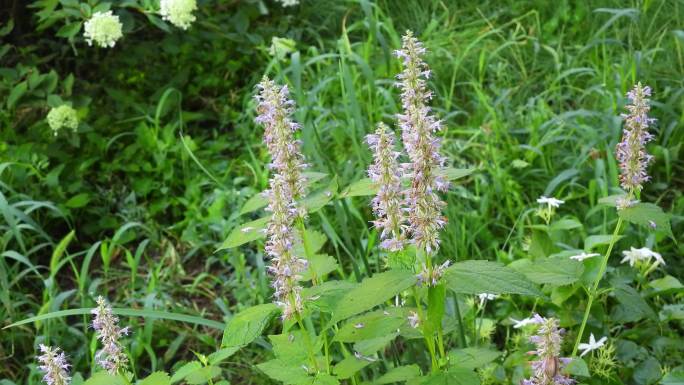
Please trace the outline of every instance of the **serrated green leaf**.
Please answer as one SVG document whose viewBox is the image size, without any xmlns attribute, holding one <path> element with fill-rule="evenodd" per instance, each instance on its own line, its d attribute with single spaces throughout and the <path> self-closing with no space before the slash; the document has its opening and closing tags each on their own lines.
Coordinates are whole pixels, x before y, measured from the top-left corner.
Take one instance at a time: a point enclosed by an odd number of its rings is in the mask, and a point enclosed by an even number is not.
<svg viewBox="0 0 684 385">
<path fill-rule="evenodd" d="M 475 369 L 480 368 L 493 361 L 501 355 L 501 352 L 485 348 L 469 347 L 470 348 L 457 349 L 449 352 L 449 361 L 452 367 L 467 369 Z"/>
<path fill-rule="evenodd" d="M 211 380 L 217 377 L 222 373 L 220 367 L 212 365 L 208 365 L 191 372 L 184 378 L 188 385 L 200 385 L 208 383 Z"/>
<path fill-rule="evenodd" d="M 268 325 L 272 318 L 279 309 L 275 304 L 269 303 L 254 306 L 244 310 L 237 314 L 228 322 L 223 335 L 221 346 L 226 347 L 243 346 L 248 344 L 261 335 L 265 327 Z"/>
<path fill-rule="evenodd" d="M 105 371 L 101 371 L 94 374 L 84 382 L 84 385 L 123 385 L 126 383 L 123 378 L 119 375 L 112 375 Z"/>
<path fill-rule="evenodd" d="M 201 363 L 197 361 L 192 361 L 185 364 L 178 369 L 173 375 L 170 379 L 171 383 L 175 383 L 184 379 L 191 373 L 201 369 L 202 367 Z"/>
<path fill-rule="evenodd" d="M 140 385 L 170 385 L 171 381 L 168 374 L 164 372 L 157 371 L 151 374 L 147 377 L 136 384 Z"/>
<path fill-rule="evenodd" d="M 344 359 L 333 367 L 333 373 L 340 379 L 346 379 L 351 377 L 360 370 L 374 362 L 370 359 L 360 358 L 353 356 L 349 356 Z"/>
<path fill-rule="evenodd" d="M 295 366 L 300 366 L 308 360 L 309 352 L 307 348 L 307 344 L 301 331 L 297 330 L 277 335 L 270 335 L 269 339 L 272 345 L 273 351 L 277 359 L 279 359 L 283 362 Z"/>
<path fill-rule="evenodd" d="M 244 224 L 232 230 L 226 239 L 218 249 L 219 250 L 233 248 L 252 241 L 265 237 L 265 230 L 271 217 L 264 217 Z"/>
<path fill-rule="evenodd" d="M 480 385 L 480 380 L 478 375 L 471 370 L 458 368 L 449 370 L 448 372 L 439 372 L 433 373 L 421 379 L 419 383 L 421 385 Z"/>
<path fill-rule="evenodd" d="M 327 313 L 331 313 L 341 298 L 354 288 L 358 286 L 358 284 L 345 281 L 327 281 L 320 284 L 307 288 L 303 288 L 302 295 L 306 304 Z"/>
<path fill-rule="evenodd" d="M 584 270 L 584 265 L 568 258 L 545 258 L 538 259 L 528 264 L 516 267 L 516 270 L 522 273 L 531 281 L 538 284 L 545 284 L 553 286 L 561 286 L 571 284 L 579 280 Z"/>
<path fill-rule="evenodd" d="M 405 322 L 405 309 L 392 307 L 385 310 L 379 310 L 367 313 L 351 319 L 338 329 L 333 341 L 348 342 L 356 342 L 375 338 L 396 332 Z"/>
<path fill-rule="evenodd" d="M 378 337 L 365 340 L 354 343 L 354 351 L 359 353 L 365 356 L 369 356 L 383 349 L 400 334 L 396 331 Z"/>
<path fill-rule="evenodd" d="M 7 99 L 7 105 L 8 109 L 13 109 L 16 104 L 20 99 L 28 90 L 28 85 L 26 81 L 22 81 L 12 88 L 12 90 L 9 95 Z"/>
<path fill-rule="evenodd" d="M 590 377 L 589 369 L 586 363 L 582 358 L 577 357 L 572 359 L 572 360 L 566 367 L 564 371 L 573 376 Z"/>
<path fill-rule="evenodd" d="M 333 312 L 331 323 L 336 323 L 352 316 L 363 312 L 383 303 L 409 287 L 415 284 L 417 280 L 416 275 L 409 271 L 399 270 L 390 270 L 365 279 L 357 286 L 340 299 L 339 303 Z"/>
<path fill-rule="evenodd" d="M 598 246 L 608 245 L 610 243 L 613 236 L 608 234 L 602 234 L 589 236 L 584 240 L 584 248 L 586 251 L 590 251 L 594 249 Z M 620 235 L 616 237 L 616 241 L 621 239 L 624 236 Z"/>
<path fill-rule="evenodd" d="M 469 261 L 459 262 L 448 268 L 444 275 L 443 279 L 446 284 L 447 288 L 457 293 L 472 294 L 488 293 L 497 294 L 518 294 L 536 296 L 541 296 L 541 294 L 534 284 L 527 279 L 524 275 L 499 263 L 479 260 L 471 260 Z"/>
<path fill-rule="evenodd" d="M 307 268 L 301 275 L 303 280 L 307 281 L 314 278 L 319 279 L 323 276 L 337 269 L 338 265 L 336 259 L 330 255 L 322 254 L 315 254 L 308 260 L 308 264 Z"/>
<path fill-rule="evenodd" d="M 240 346 L 233 346 L 221 349 L 209 355 L 208 358 L 209 363 L 213 365 L 217 364 L 225 360 L 230 357 L 239 350 L 240 350 Z"/>
<path fill-rule="evenodd" d="M 368 196 L 377 194 L 377 188 L 370 178 L 364 178 L 354 182 L 350 185 L 341 193 L 341 197 Z"/>
<path fill-rule="evenodd" d="M 684 291 L 684 285 L 676 278 L 670 275 L 666 275 L 665 277 L 651 281 L 647 284 L 650 288 L 654 289 L 654 294 L 660 294 L 674 292 L 680 292 Z"/>
<path fill-rule="evenodd" d="M 618 210 L 618 215 L 625 220 L 652 230 L 659 231 L 663 231 L 669 235 L 673 240 L 674 238 L 670 225 L 670 215 L 665 213 L 660 207 L 652 203 L 638 203 L 630 207 Z"/>
<path fill-rule="evenodd" d="M 310 382 L 314 379 L 308 375 L 305 369 L 300 366 L 302 365 L 293 365 L 279 359 L 274 359 L 257 365 L 257 368 L 269 377 L 275 380 L 282 382 L 286 385 L 297 385 Z"/>
<path fill-rule="evenodd" d="M 56 36 L 60 37 L 69 38 L 67 39 L 72 38 L 77 35 L 79 31 L 80 31 L 82 26 L 82 21 L 77 21 L 79 22 L 73 22 L 65 25 L 60 28 L 56 34 Z"/>
<path fill-rule="evenodd" d="M 684 369 L 679 369 L 681 370 L 676 370 L 671 372 L 664 376 L 660 383 L 662 385 L 684 385 Z"/>
<path fill-rule="evenodd" d="M 253 212 L 263 207 L 267 206 L 268 202 L 267 198 L 263 196 L 263 193 L 257 193 L 249 199 L 247 201 L 240 210 L 239 214 L 242 215 Z"/>
<path fill-rule="evenodd" d="M 307 213 L 314 213 L 322 208 L 332 200 L 337 193 L 338 186 L 337 182 L 337 178 L 333 178 L 329 185 L 325 188 L 315 192 L 311 194 L 301 201 L 302 206 L 306 209 Z"/>
<path fill-rule="evenodd" d="M 449 167 L 445 169 L 444 169 L 442 173 L 445 177 L 447 180 L 451 181 L 459 179 L 467 176 L 471 174 L 476 170 L 471 168 L 469 169 L 460 169 Z"/>
<path fill-rule="evenodd" d="M 86 206 L 89 202 L 90 198 L 89 194 L 85 193 L 81 193 L 74 196 L 68 200 L 65 204 L 67 207 L 72 208 L 78 208 Z"/>
<path fill-rule="evenodd" d="M 611 316 L 612 321 L 619 323 L 635 322 L 645 318 L 655 319 L 656 315 L 654 311 L 635 289 L 617 280 L 612 280 L 613 292 L 620 305 L 615 307 Z"/>
<path fill-rule="evenodd" d="M 385 374 L 378 378 L 373 384 L 381 385 L 402 382 L 421 376 L 420 368 L 414 364 L 415 365 L 402 366 L 391 369 Z"/>
</svg>

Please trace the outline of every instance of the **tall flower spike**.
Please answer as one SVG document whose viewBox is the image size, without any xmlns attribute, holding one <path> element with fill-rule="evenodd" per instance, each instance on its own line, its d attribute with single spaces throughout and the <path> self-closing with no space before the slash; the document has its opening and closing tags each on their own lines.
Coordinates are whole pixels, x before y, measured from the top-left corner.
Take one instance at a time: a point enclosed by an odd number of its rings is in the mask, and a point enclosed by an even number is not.
<svg viewBox="0 0 684 385">
<path fill-rule="evenodd" d="M 375 133 L 366 136 L 366 141 L 373 153 L 374 163 L 369 166 L 368 174 L 373 183 L 378 187 L 378 191 L 372 202 L 372 208 L 376 218 L 373 223 L 381 232 L 381 247 L 390 251 L 397 251 L 403 249 L 406 241 L 405 234 L 405 218 L 402 208 L 402 191 L 400 170 L 397 160 L 400 153 L 395 151 L 394 136 L 384 123 L 379 123 Z"/>
<path fill-rule="evenodd" d="M 650 109 L 649 97 L 651 96 L 651 88 L 638 83 L 627 95 L 631 103 L 626 106 L 629 114 L 621 114 L 625 120 L 622 138 L 616 148 L 616 157 L 619 163 L 621 171 L 620 179 L 622 187 L 629 191 L 640 191 L 644 183 L 650 179 L 646 171 L 648 165 L 654 158 L 645 151 L 645 144 L 653 139 L 653 135 L 649 133 L 648 129 L 656 120 L 648 116 Z"/>
<path fill-rule="evenodd" d="M 293 249 L 296 239 L 294 233 L 294 221 L 298 213 L 288 181 L 283 175 L 275 174 L 270 181 L 270 190 L 264 192 L 269 201 L 267 209 L 272 215 L 267 228 L 268 240 L 264 249 L 271 259 L 271 265 L 268 270 L 274 276 L 272 285 L 275 290 L 274 296 L 277 304 L 283 309 L 283 319 L 289 319 L 293 316 L 302 312 L 303 308 L 301 293 L 301 288 L 298 282 L 299 274 L 307 267 L 307 261 L 296 257 Z"/>
<path fill-rule="evenodd" d="M 38 367 L 44 374 L 43 381 L 48 385 L 68 385 L 71 379 L 68 372 L 69 366 L 65 353 L 58 347 L 53 348 L 42 344 L 40 346 L 41 355 L 37 357 L 40 364 Z"/>
<path fill-rule="evenodd" d="M 119 328 L 118 323 L 119 319 L 113 314 L 111 306 L 107 303 L 103 297 L 99 296 L 96 301 L 98 306 L 90 312 L 95 316 L 92 325 L 96 331 L 97 335 L 103 346 L 103 348 L 96 353 L 95 358 L 99 365 L 111 374 L 115 374 L 127 368 L 128 359 L 121 344 L 120 339 L 123 336 L 128 335 L 128 328 Z"/>
<path fill-rule="evenodd" d="M 521 382 L 521 385 L 570 385 L 575 384 L 574 380 L 566 376 L 562 372 L 563 368 L 570 362 L 570 358 L 564 358 L 560 357 L 563 329 L 558 329 L 558 320 L 551 318 L 544 318 L 537 314 L 535 314 L 532 321 L 540 326 L 539 327 L 536 335 L 530 337 L 530 341 L 536 345 L 536 350 L 529 353 L 537 355 L 539 359 L 531 363 L 533 375 L 530 379 L 526 379 Z"/>
<path fill-rule="evenodd" d="M 401 89 L 402 113 L 398 115 L 399 125 L 402 130 L 402 139 L 410 161 L 405 167 L 412 184 L 405 193 L 407 203 L 409 231 L 416 246 L 430 254 L 439 248 L 439 230 L 445 226 L 446 220 L 441 211 L 445 204 L 436 193 L 440 191 L 447 191 L 448 183 L 441 172 L 446 160 L 439 152 L 441 141 L 433 134 L 441 129 L 441 122 L 431 115 L 431 109 L 427 104 L 433 95 L 427 88 L 426 80 L 430 75 L 430 70 L 421 57 L 426 51 L 422 44 L 409 32 L 402 38 L 403 44 L 401 50 L 396 51 L 396 56 L 402 60 L 403 70 L 397 77 L 399 81 L 397 85 Z"/>
<path fill-rule="evenodd" d="M 305 179 L 301 171 L 306 168 L 305 160 L 300 148 L 300 141 L 295 139 L 294 134 L 301 126 L 290 118 L 294 108 L 294 103 L 289 97 L 289 91 L 287 85 L 280 87 L 274 82 L 265 76 L 257 86 L 259 91 L 255 97 L 258 104 L 257 109 L 258 115 L 255 121 L 264 126 L 264 140 L 272 158 L 271 167 L 275 172 L 284 176 L 295 199 L 302 198 L 305 194 Z"/>
</svg>

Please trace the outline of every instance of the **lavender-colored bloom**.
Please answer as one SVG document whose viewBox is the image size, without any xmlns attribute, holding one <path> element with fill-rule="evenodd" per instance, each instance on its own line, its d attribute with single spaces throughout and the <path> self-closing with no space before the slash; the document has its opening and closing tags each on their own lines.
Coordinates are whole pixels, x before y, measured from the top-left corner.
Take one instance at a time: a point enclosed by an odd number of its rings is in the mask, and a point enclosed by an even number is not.
<svg viewBox="0 0 684 385">
<path fill-rule="evenodd" d="M 430 268 L 425 264 L 423 264 L 421 271 L 417 276 L 417 282 L 419 286 L 436 286 L 447 268 L 451 265 L 451 261 L 448 260 L 443 263 L 435 268 Z"/>
<path fill-rule="evenodd" d="M 553 318 L 544 318 L 537 314 L 533 315 L 533 322 L 540 325 L 536 335 L 530 337 L 530 341 L 536 345 L 536 350 L 529 353 L 537 355 L 539 359 L 530 363 L 533 371 L 533 375 L 530 379 L 526 379 L 521 382 L 522 385 L 570 385 L 575 384 L 574 380 L 566 376 L 562 372 L 563 368 L 570 362 L 570 358 L 564 358 L 560 357 L 563 329 L 558 329 L 558 320 Z"/>
<path fill-rule="evenodd" d="M 629 113 L 620 115 L 625 119 L 622 139 L 616 147 L 616 157 L 619 163 L 621 171 L 620 179 L 622 187 L 630 191 L 640 191 L 644 183 L 650 179 L 646 171 L 648 165 L 654 158 L 645 151 L 645 144 L 653 139 L 653 135 L 648 132 L 648 127 L 656 121 L 647 115 L 650 109 L 649 98 L 651 94 L 651 88 L 638 83 L 627 95 L 631 103 L 626 106 Z"/>
<path fill-rule="evenodd" d="M 68 385 L 71 379 L 68 372 L 69 366 L 65 353 L 58 347 L 53 348 L 42 344 L 39 346 L 42 355 L 38 356 L 37 358 L 40 363 L 38 367 L 44 374 L 43 381 L 48 385 Z"/>
<path fill-rule="evenodd" d="M 284 176 L 287 181 L 295 199 L 299 199 L 305 195 L 305 178 L 302 174 L 302 170 L 306 167 L 305 160 L 300 148 L 300 142 L 294 138 L 294 134 L 301 126 L 290 118 L 294 108 L 294 103 L 289 97 L 289 91 L 287 85 L 280 87 L 274 82 L 265 76 L 257 86 L 259 91 L 255 97 L 258 104 L 257 110 L 258 114 L 256 122 L 264 126 L 264 139 L 272 158 L 270 166 L 275 172 Z"/>
<path fill-rule="evenodd" d="M 97 332 L 97 336 L 104 347 L 96 353 L 95 358 L 97 362 L 100 366 L 111 374 L 116 374 L 121 370 L 127 369 L 128 359 L 121 344 L 120 338 L 129 334 L 128 327 L 122 328 L 118 326 L 119 318 L 113 314 L 111 306 L 107 303 L 103 297 L 99 296 L 96 301 L 98 306 L 90 312 L 95 316 L 92 325 Z"/>
<path fill-rule="evenodd" d="M 399 81 L 397 85 L 401 89 L 402 113 L 397 116 L 402 132 L 402 139 L 410 161 L 406 166 L 407 176 L 413 181 L 406 191 L 409 231 L 418 248 L 424 250 L 429 254 L 437 250 L 439 243 L 438 231 L 446 225 L 446 218 L 440 213 L 445 204 L 439 197 L 436 192 L 448 190 L 448 182 L 444 177 L 442 172 L 446 159 L 439 153 L 440 139 L 434 136 L 435 132 L 441 129 L 441 122 L 431 115 L 431 109 L 427 104 L 433 95 L 427 88 L 426 80 L 430 75 L 430 70 L 421 57 L 426 51 L 422 44 L 408 31 L 402 39 L 402 49 L 395 52 L 396 56 L 402 60 L 403 70 L 397 77 Z"/>
<path fill-rule="evenodd" d="M 375 133 L 366 136 L 366 141 L 373 153 L 374 162 L 368 167 L 368 174 L 373 183 L 378 187 L 378 191 L 372 202 L 372 208 L 377 220 L 372 222 L 381 232 L 381 247 L 390 251 L 397 251 L 403 249 L 406 241 L 405 232 L 405 218 L 402 208 L 402 196 L 401 175 L 397 159 L 401 154 L 395 150 L 394 141 L 394 136 L 387 128 L 385 124 L 380 123 Z"/>
<path fill-rule="evenodd" d="M 277 304 L 283 308 L 283 319 L 290 319 L 293 315 L 301 313 L 303 309 L 300 284 L 298 284 L 299 274 L 306 269 L 307 261 L 296 257 L 294 253 L 294 246 L 296 239 L 294 229 L 294 221 L 299 215 L 290 186 L 285 176 L 276 173 L 270 181 L 270 189 L 264 193 L 270 202 L 266 210 L 272 214 L 267 230 L 268 240 L 265 247 L 265 251 L 271 257 L 271 265 L 268 270 L 274 276 L 272 284 L 275 290 L 274 296 Z"/>
</svg>

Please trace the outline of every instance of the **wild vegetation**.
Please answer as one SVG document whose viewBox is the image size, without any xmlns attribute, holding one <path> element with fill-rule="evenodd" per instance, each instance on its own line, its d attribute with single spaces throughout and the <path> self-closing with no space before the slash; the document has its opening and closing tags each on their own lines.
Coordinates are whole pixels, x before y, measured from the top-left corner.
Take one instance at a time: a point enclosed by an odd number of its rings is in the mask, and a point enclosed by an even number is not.
<svg viewBox="0 0 684 385">
<path fill-rule="evenodd" d="M 612 384 L 684 384 L 683 188 L 684 98 L 684 4 L 678 1 L 488 2 L 331 0 L 227 1 L 163 0 L 36 0 L 2 2 L 0 53 L 0 249 L 0 384 L 96 385 L 247 384 L 523 384 L 527 385 Z"/>
</svg>

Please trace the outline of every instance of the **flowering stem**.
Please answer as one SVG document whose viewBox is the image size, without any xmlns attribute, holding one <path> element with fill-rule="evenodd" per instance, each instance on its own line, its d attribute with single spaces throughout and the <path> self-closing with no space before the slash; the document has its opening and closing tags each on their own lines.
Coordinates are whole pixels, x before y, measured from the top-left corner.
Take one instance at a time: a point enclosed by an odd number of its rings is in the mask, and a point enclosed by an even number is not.
<svg viewBox="0 0 684 385">
<path fill-rule="evenodd" d="M 438 362 L 436 355 L 433 336 L 425 334 L 426 329 L 427 321 L 422 308 L 421 302 L 419 298 L 418 293 L 415 287 L 413 286 L 412 291 L 416 304 L 420 325 L 422 325 L 422 329 L 425 341 L 429 351 L 431 358 L 431 363 L 432 371 L 434 372 L 438 371 L 439 367 Z"/>
<path fill-rule="evenodd" d="M 617 240 L 623 221 L 622 217 L 619 217 L 609 244 L 600 266 L 599 271 L 594 281 L 594 283 L 588 297 L 588 301 L 578 335 L 575 342 L 571 357 L 575 357 L 587 323 L 590 311 L 598 289 L 599 284 L 603 275 L 604 275 L 611 252 Z M 627 199 L 631 199 L 631 193 L 630 195 Z"/>
<path fill-rule="evenodd" d="M 303 324 L 301 314 L 297 313 L 296 316 L 296 320 L 302 333 L 304 336 L 305 343 L 307 347 L 307 351 L 311 362 L 317 373 L 318 371 L 318 365 L 314 353 L 308 330 Z"/>
</svg>

